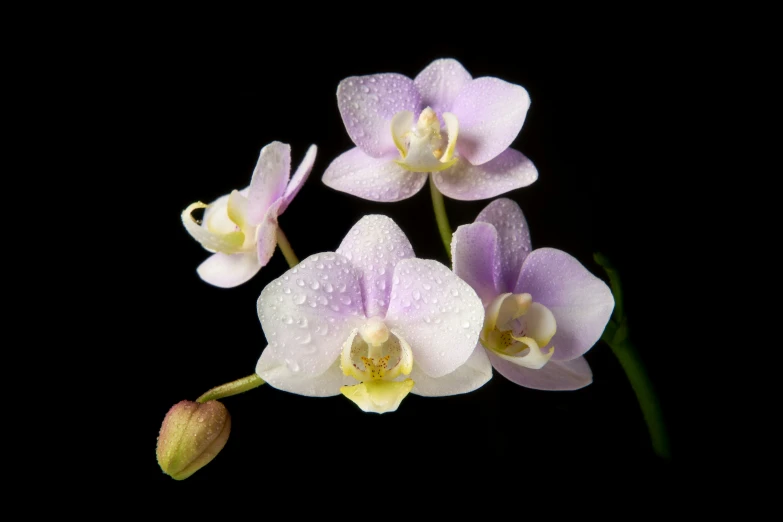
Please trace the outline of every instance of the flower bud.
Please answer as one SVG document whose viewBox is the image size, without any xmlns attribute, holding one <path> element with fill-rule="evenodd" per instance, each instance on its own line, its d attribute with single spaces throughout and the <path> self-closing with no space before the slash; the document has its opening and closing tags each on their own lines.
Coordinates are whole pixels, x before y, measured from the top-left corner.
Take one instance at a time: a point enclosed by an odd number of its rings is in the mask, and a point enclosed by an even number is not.
<svg viewBox="0 0 783 522">
<path fill-rule="evenodd" d="M 166 415 L 162 424 L 157 444 L 157 459 L 162 470 L 176 480 L 185 479 L 210 462 L 222 449 L 226 443 L 230 432 L 231 422 L 228 410 L 219 402 L 213 400 L 202 404 L 189 401 L 182 401 L 172 407 Z"/>
</svg>

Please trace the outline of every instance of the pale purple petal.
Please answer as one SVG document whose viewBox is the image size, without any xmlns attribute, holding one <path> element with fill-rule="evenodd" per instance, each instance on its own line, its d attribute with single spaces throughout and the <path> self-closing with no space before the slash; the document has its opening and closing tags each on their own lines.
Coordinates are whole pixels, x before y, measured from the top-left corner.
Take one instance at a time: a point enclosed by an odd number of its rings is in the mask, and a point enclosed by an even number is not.
<svg viewBox="0 0 783 522">
<path fill-rule="evenodd" d="M 507 198 L 501 198 L 493 201 L 479 213 L 475 221 L 489 223 L 493 225 L 497 231 L 500 249 L 501 272 L 502 276 L 498 294 L 512 291 L 516 283 L 523 262 L 532 249 L 529 229 L 521 209 L 517 203 Z"/>
<path fill-rule="evenodd" d="M 470 201 L 490 198 L 533 183 L 538 177 L 537 170 L 531 161 L 517 150 L 509 148 L 489 162 L 478 166 L 472 165 L 462 157 L 453 167 L 433 174 L 436 187 L 445 195 L 456 200 Z"/>
<path fill-rule="evenodd" d="M 478 344 L 466 362 L 450 373 L 438 378 L 431 377 L 422 371 L 414 364 L 410 377 L 414 382 L 414 388 L 410 392 L 422 396 L 446 396 L 467 393 L 478 389 L 492 378 L 492 367 L 483 346 Z"/>
<path fill-rule="evenodd" d="M 198 276 L 206 282 L 215 286 L 223 288 L 233 288 L 248 281 L 259 271 L 262 266 L 258 261 L 257 257 L 253 251 L 249 253 L 244 253 L 232 254 L 216 253 L 207 258 L 197 269 Z"/>
<path fill-rule="evenodd" d="M 530 293 L 534 302 L 539 302 L 548 308 L 555 315 L 557 331 L 547 346 L 554 346 L 553 360 L 570 360 L 580 356 L 590 349 L 599 339 L 611 315 L 614 305 L 614 299 L 608 286 L 601 280 L 593 275 L 577 259 L 562 251 L 551 248 L 540 248 L 532 251 L 524 261 L 514 292 L 519 293 L 525 292 Z"/>
<path fill-rule="evenodd" d="M 421 102 L 422 107 L 431 107 L 439 116 L 444 112 L 451 112 L 454 101 L 462 88 L 471 81 L 472 77 L 458 61 L 453 59 L 437 59 L 420 72 L 414 80 L 414 83 L 422 97 Z"/>
<path fill-rule="evenodd" d="M 274 253 L 277 243 L 277 232 L 278 222 L 277 218 L 279 209 L 283 202 L 282 197 L 270 205 L 264 218 L 258 227 L 256 235 L 258 260 L 261 266 L 265 266 Z"/>
<path fill-rule="evenodd" d="M 500 255 L 497 232 L 491 224 L 485 223 L 474 223 L 458 227 L 452 238 L 451 248 L 454 273 L 473 288 L 486 307 L 498 294 L 503 293 L 497 289 L 500 276 Z"/>
<path fill-rule="evenodd" d="M 302 161 L 295 172 L 286 188 L 283 199 L 283 203 L 278 211 L 278 215 L 282 214 L 287 208 L 290 203 L 298 193 L 304 183 L 307 179 L 312 169 L 316 157 L 317 149 L 316 145 L 311 145 Z"/>
<path fill-rule="evenodd" d="M 322 179 L 323 183 L 336 190 L 348 193 L 365 199 L 382 202 L 390 202 L 399 201 L 410 197 L 417 193 L 423 186 L 428 178 L 426 173 L 411 172 L 397 165 L 393 160 L 397 153 L 388 157 L 379 159 L 368 156 L 360 148 L 354 148 L 338 156 L 327 168 Z"/>
<path fill-rule="evenodd" d="M 420 95 L 412 80 L 404 75 L 392 73 L 350 77 L 340 82 L 337 91 L 338 108 L 347 131 L 352 141 L 368 155 L 378 158 L 396 150 L 392 137 L 390 123 L 393 116 L 398 112 L 406 110 L 418 113 L 420 102 Z"/>
<path fill-rule="evenodd" d="M 364 321 L 359 274 L 349 261 L 339 254 L 328 252 L 310 256 L 298 265 L 267 285 L 261 293 L 257 305 L 260 322 L 269 345 L 266 350 L 271 352 L 268 356 L 284 362 L 292 372 L 311 377 L 319 375 L 326 371 L 339 356 L 342 346 L 352 330 Z"/>
<path fill-rule="evenodd" d="M 347 234 L 338 248 L 337 253 L 343 255 L 360 271 L 366 317 L 380 316 L 384 317 L 388 308 L 395 266 L 400 260 L 415 257 L 412 247 L 404 233 L 392 219 L 381 215 L 368 215 L 359 220 Z"/>
<path fill-rule="evenodd" d="M 471 81 L 462 89 L 454 102 L 451 112 L 455 114 L 459 121 L 459 135 L 457 146 L 460 155 L 474 165 L 480 165 L 494 158 L 510 146 L 522 128 L 530 103 L 529 95 L 523 87 L 492 77 L 483 77 Z"/>
<path fill-rule="evenodd" d="M 487 351 L 493 367 L 502 375 L 511 381 L 524 387 L 540 390 L 563 391 L 580 389 L 592 383 L 592 371 L 583 356 L 567 361 L 559 361 L 551 360 L 540 369 L 533 369 L 522 367 L 495 355 L 491 351 Z"/>
<path fill-rule="evenodd" d="M 275 141 L 263 147 L 253 174 L 249 188 L 247 197 L 250 202 L 248 216 L 249 224 L 258 224 L 263 219 L 270 204 L 283 196 L 289 180 L 291 163 L 291 156 L 290 145 Z"/>
<path fill-rule="evenodd" d="M 292 372 L 287 363 L 283 360 L 277 359 L 272 351 L 264 349 L 256 367 L 256 373 L 268 384 L 277 389 L 300 395 L 315 397 L 324 397 L 340 395 L 340 386 L 356 384 L 356 380 L 343 374 L 339 362 L 339 358 L 324 372 L 316 376 L 310 376 L 297 372 Z"/>
<path fill-rule="evenodd" d="M 414 364 L 431 377 L 441 377 L 455 370 L 468 359 L 476 344 L 483 324 L 484 309 L 480 299 L 472 288 L 442 264 L 431 260 L 407 259 L 399 262 L 395 268 L 390 304 L 386 317 L 386 323 L 389 328 L 397 330 L 410 346 L 414 355 Z"/>
</svg>

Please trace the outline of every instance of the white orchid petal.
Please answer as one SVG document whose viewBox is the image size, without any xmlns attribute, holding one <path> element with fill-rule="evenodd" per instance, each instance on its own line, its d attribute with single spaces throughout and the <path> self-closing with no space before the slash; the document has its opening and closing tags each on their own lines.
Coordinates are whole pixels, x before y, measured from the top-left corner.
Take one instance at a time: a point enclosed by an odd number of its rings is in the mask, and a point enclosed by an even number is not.
<svg viewBox="0 0 783 522">
<path fill-rule="evenodd" d="M 414 365 L 410 377 L 416 383 L 411 393 L 418 395 L 434 397 L 454 395 L 466 393 L 476 390 L 488 382 L 492 377 L 492 366 L 483 345 L 477 344 L 472 354 L 465 363 L 452 372 L 441 377 L 435 378 L 429 376 Z"/>
</svg>

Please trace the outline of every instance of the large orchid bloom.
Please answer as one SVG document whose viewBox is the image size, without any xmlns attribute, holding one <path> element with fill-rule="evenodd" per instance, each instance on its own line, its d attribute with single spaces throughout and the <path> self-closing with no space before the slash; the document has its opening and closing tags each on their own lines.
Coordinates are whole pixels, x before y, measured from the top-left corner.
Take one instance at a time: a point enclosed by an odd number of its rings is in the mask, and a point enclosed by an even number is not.
<svg viewBox="0 0 783 522">
<path fill-rule="evenodd" d="M 489 204 L 478 216 L 473 224 L 459 227 L 453 236 L 452 251 L 454 272 L 474 288 L 486 307 L 485 321 L 480 340 L 494 368 L 511 381 L 526 387 L 543 390 L 572 390 L 582 388 L 592 382 L 592 371 L 583 356 L 600 338 L 614 308 L 614 299 L 608 286 L 567 253 L 551 248 L 531 249 L 530 237 L 525 219 L 519 206 L 509 199 L 499 199 Z"/>
<path fill-rule="evenodd" d="M 272 387 L 301 395 L 323 397 L 343 394 L 365 411 L 380 413 L 394 411 L 409 392 L 425 396 L 442 396 L 469 392 L 483 385 L 491 376 L 491 365 L 483 351 L 474 351 L 483 322 L 483 306 L 476 293 L 445 266 L 435 261 L 416 259 L 409 241 L 398 226 L 386 216 L 370 215 L 364 217 L 352 228 L 336 251 L 312 255 L 271 283 L 262 291 L 257 304 L 260 321 L 268 342 L 257 364 L 256 373 Z"/>
<path fill-rule="evenodd" d="M 186 230 L 207 250 L 215 253 L 198 267 L 197 272 L 204 281 L 219 287 L 228 288 L 237 286 L 251 279 L 271 258 L 277 244 L 278 218 L 285 210 L 299 191 L 309 175 L 314 162 L 317 150 L 315 145 L 310 146 L 303 160 L 292 177 L 290 176 L 291 164 L 290 145 L 273 141 L 262 149 L 249 186 L 242 190 L 235 190 L 207 205 L 200 202 L 193 203 L 184 210 L 181 217 Z M 201 208 L 205 209 L 201 223 L 193 219 L 192 212 Z"/>
<path fill-rule="evenodd" d="M 357 146 L 336 158 L 324 173 L 323 182 L 332 188 L 369 200 L 389 202 L 409 198 L 421 189 L 430 173 L 437 188 L 445 195 L 458 200 L 477 200 L 489 198 L 533 183 L 537 178 L 537 170 L 529 159 L 509 146 L 521 130 L 531 100 L 523 87 L 492 77 L 474 78 L 454 59 L 440 59 L 433 62 L 412 80 L 404 75 L 392 73 L 350 77 L 340 82 L 337 92 L 338 107 L 349 136 Z"/>
</svg>

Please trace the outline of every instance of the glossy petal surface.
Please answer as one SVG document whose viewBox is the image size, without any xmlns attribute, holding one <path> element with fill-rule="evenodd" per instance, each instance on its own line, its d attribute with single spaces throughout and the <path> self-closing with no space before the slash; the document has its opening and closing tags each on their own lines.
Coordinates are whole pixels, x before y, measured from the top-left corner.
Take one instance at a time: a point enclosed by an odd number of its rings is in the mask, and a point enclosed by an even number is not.
<svg viewBox="0 0 783 522">
<path fill-rule="evenodd" d="M 468 359 L 478 340 L 479 333 L 483 324 L 484 310 L 480 299 L 472 288 L 444 266 L 436 261 L 416 259 L 404 259 L 395 266 L 390 304 L 386 317 L 386 326 L 400 332 L 400 336 L 408 342 L 414 352 L 414 364 L 431 377 L 441 377 L 455 370 Z"/>
<path fill-rule="evenodd" d="M 346 235 L 336 252 L 352 262 L 352 265 L 360 270 L 366 317 L 385 316 L 389 302 L 395 265 L 401 260 L 414 257 L 412 246 L 403 232 L 392 219 L 381 215 L 368 215 L 359 220 Z"/>
<path fill-rule="evenodd" d="M 534 300 L 549 308 L 556 320 L 557 332 L 551 340 L 550 345 L 556 347 L 552 360 L 569 360 L 581 356 L 598 341 L 611 315 L 614 305 L 614 299 L 608 286 L 592 274 L 577 260 L 565 252 L 551 248 L 543 248 L 532 251 L 524 261 L 516 287 L 515 292 L 529 292 Z"/>
</svg>

